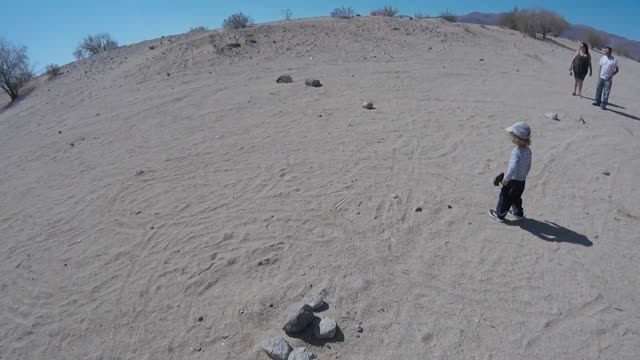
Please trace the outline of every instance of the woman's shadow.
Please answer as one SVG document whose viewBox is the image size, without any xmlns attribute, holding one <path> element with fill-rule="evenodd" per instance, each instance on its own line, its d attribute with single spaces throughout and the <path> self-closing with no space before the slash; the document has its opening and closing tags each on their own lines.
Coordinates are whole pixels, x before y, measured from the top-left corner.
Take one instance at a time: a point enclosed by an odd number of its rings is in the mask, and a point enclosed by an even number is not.
<svg viewBox="0 0 640 360">
<path fill-rule="evenodd" d="M 512 226 L 518 226 L 522 229 L 529 232 L 534 235 L 543 240 L 551 242 L 560 242 L 582 245 L 588 247 L 592 246 L 593 244 L 586 236 L 575 232 L 550 221 L 543 221 L 545 222 L 530 218 L 525 218 L 518 221 L 506 221 L 505 224 Z"/>
</svg>

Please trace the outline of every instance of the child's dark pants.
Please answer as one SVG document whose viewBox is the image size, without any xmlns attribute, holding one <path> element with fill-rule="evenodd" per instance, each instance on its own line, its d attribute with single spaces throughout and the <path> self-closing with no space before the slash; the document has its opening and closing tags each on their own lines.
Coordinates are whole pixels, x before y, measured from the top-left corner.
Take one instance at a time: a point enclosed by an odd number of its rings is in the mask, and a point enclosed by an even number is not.
<svg viewBox="0 0 640 360">
<path fill-rule="evenodd" d="M 507 185 L 502 187 L 496 209 L 497 215 L 502 218 L 506 216 L 509 209 L 513 207 L 513 211 L 516 216 L 523 216 L 524 212 L 522 206 L 522 199 L 521 197 L 525 188 L 525 181 L 510 180 Z"/>
</svg>

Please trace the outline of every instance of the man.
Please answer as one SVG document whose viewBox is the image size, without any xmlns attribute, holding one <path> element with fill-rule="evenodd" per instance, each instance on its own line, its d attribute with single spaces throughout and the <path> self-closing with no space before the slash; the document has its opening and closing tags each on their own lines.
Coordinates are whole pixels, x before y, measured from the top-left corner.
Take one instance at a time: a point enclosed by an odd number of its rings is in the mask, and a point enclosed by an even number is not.
<svg viewBox="0 0 640 360">
<path fill-rule="evenodd" d="M 597 85 L 594 106 L 600 106 L 602 110 L 606 110 L 606 108 L 612 85 L 612 78 L 619 72 L 618 63 L 618 59 L 612 56 L 612 49 L 609 47 L 604 47 L 605 55 L 600 60 L 600 74 Z"/>
</svg>

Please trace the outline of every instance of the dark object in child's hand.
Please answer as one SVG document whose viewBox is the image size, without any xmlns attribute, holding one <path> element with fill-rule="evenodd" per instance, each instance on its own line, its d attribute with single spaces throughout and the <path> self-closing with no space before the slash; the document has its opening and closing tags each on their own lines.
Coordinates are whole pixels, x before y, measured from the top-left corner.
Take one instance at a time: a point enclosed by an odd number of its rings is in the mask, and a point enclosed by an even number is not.
<svg viewBox="0 0 640 360">
<path fill-rule="evenodd" d="M 499 175 L 495 177 L 493 182 L 494 186 L 499 186 L 503 180 L 504 178 L 504 173 L 500 173 Z"/>
</svg>

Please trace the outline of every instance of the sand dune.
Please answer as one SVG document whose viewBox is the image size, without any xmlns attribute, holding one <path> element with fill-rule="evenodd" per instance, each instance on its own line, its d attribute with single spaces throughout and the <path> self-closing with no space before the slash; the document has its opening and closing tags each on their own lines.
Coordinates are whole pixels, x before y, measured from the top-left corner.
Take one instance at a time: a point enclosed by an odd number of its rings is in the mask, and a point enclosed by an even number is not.
<svg viewBox="0 0 640 360">
<path fill-rule="evenodd" d="M 329 308 L 322 314 L 336 318 L 342 334 L 334 341 L 311 344 L 289 337 L 291 345 L 308 347 L 322 359 L 634 359 L 640 354 L 639 205 L 640 153 L 640 64 L 623 58 L 607 112 L 591 106 L 591 99 L 571 97 L 572 81 L 567 71 L 575 43 L 534 40 L 504 29 L 426 20 L 363 17 L 349 20 L 322 18 L 259 25 L 246 30 L 184 34 L 135 44 L 65 66 L 59 79 L 39 79 L 30 95 L 0 113 L 0 273 L 0 359 L 268 359 L 257 346 L 266 335 L 280 335 L 279 320 L 287 305 L 325 292 Z M 521 119 L 532 125 L 534 160 L 524 197 L 526 222 L 498 224 L 485 215 L 498 199 L 490 180 L 507 166 L 511 146 L 503 128 Z M 596 76 L 586 79 L 583 94 L 593 97 Z M 308 76 L 322 80 L 321 89 L 303 86 Z M 275 84 L 276 77 L 291 73 L 293 84 Z M 361 109 L 364 100 L 374 100 L 376 110 Z M 558 112 L 560 121 L 546 119 L 544 112 Z"/>
</svg>

